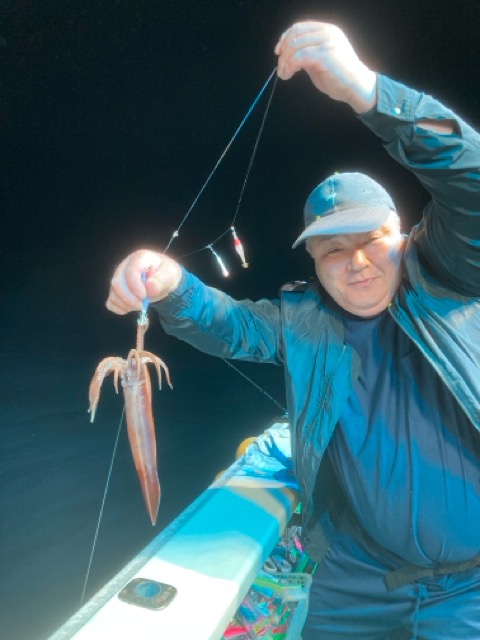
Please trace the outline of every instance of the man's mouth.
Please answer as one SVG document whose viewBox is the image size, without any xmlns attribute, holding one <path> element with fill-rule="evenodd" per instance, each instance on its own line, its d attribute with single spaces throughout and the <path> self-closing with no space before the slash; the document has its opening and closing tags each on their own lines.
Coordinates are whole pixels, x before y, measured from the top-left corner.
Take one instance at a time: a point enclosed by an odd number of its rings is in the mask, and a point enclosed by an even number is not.
<svg viewBox="0 0 480 640">
<path fill-rule="evenodd" d="M 350 285 L 357 287 L 367 286 L 374 282 L 374 280 L 377 278 L 373 277 L 369 277 L 371 278 L 362 278 L 361 280 L 357 280 L 350 283 Z"/>
</svg>

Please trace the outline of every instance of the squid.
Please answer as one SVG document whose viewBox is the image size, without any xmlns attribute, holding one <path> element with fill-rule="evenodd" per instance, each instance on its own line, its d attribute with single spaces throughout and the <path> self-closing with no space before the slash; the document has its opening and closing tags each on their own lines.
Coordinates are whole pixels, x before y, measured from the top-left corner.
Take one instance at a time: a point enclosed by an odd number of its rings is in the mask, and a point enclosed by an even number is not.
<svg viewBox="0 0 480 640">
<path fill-rule="evenodd" d="M 148 327 L 148 319 L 143 314 L 138 321 L 137 329 L 136 348 L 130 350 L 126 360 L 119 357 L 109 356 L 99 363 L 91 381 L 89 389 L 89 405 L 90 421 L 94 421 L 103 381 L 108 374 L 114 373 L 114 387 L 117 394 L 119 377 L 123 390 L 128 437 L 143 496 L 152 525 L 156 524 L 161 494 L 157 463 L 155 428 L 151 403 L 152 394 L 150 376 L 147 365 L 153 363 L 158 377 L 159 389 L 161 389 L 163 371 L 168 384 L 172 388 L 169 371 L 165 363 L 157 356 L 144 350 L 144 337 Z"/>
</svg>

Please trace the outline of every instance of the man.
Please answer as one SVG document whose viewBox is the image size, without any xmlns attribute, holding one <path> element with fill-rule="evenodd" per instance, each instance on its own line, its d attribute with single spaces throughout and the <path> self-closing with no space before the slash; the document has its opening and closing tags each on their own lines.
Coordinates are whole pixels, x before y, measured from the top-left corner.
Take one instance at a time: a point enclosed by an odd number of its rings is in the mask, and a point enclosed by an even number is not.
<svg viewBox="0 0 480 640">
<path fill-rule="evenodd" d="M 305 207 L 305 229 L 294 245 L 304 242 L 314 261 L 318 282 L 283 287 L 279 301 L 240 302 L 204 285 L 167 256 L 143 249 L 128 256 L 115 271 L 107 307 L 118 314 L 139 309 L 146 294 L 154 301 L 164 329 L 210 354 L 284 365 L 295 473 L 302 490 L 305 544 L 319 565 L 311 590 L 309 614 L 302 639 L 480 638 L 480 272 L 480 137 L 452 112 L 433 99 L 373 72 L 359 60 L 343 33 L 335 25 L 307 21 L 288 28 L 276 46 L 279 76 L 286 80 L 303 68 L 320 92 L 350 105 L 365 125 L 381 138 L 387 151 L 401 165 L 412 171 L 432 196 L 421 221 L 405 240 L 400 231 L 398 216 L 390 196 L 373 179 L 358 173 L 331 175 L 311 193 Z"/>
</svg>

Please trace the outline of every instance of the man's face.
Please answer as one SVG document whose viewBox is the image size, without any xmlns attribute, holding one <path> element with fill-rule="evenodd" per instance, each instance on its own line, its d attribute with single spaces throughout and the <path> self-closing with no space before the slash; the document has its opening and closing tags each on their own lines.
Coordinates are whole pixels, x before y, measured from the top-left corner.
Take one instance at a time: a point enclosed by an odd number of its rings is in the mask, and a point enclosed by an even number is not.
<svg viewBox="0 0 480 640">
<path fill-rule="evenodd" d="M 388 307 L 400 282 L 402 271 L 401 262 L 403 251 L 404 239 L 396 225 L 388 224 L 372 232 L 349 234 L 342 234 L 331 236 L 315 236 L 307 239 L 307 249 L 314 260 L 316 273 L 322 285 L 335 301 L 345 310 L 358 316 L 368 318 L 380 313 Z"/>
</svg>

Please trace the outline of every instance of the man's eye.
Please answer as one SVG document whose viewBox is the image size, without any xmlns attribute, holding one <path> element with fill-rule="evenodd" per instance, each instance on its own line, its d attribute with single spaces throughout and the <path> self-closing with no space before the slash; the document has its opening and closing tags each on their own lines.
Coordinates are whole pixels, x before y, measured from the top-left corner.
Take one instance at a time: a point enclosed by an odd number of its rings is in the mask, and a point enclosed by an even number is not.
<svg viewBox="0 0 480 640">
<path fill-rule="evenodd" d="M 332 255 L 337 253 L 341 250 L 340 249 L 339 247 L 331 247 L 327 249 L 327 255 Z"/>
</svg>

